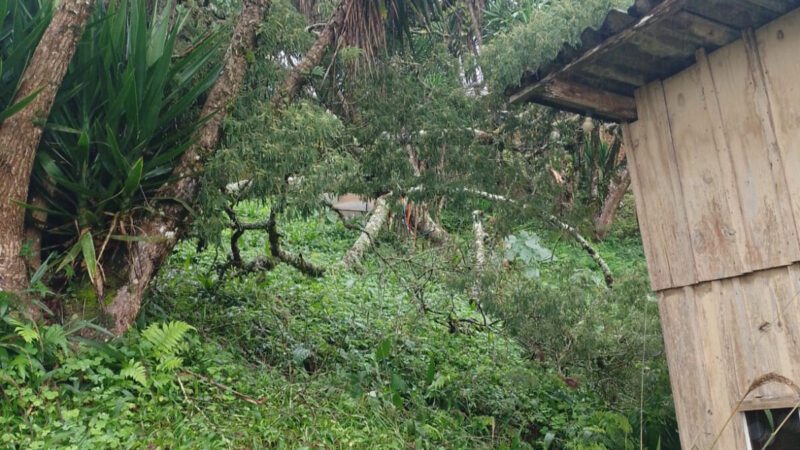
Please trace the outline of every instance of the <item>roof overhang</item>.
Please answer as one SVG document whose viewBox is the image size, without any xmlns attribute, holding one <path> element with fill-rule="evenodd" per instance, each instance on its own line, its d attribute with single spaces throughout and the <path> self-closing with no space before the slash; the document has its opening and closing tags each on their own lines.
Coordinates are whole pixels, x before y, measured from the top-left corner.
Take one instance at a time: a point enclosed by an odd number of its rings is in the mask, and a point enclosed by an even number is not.
<svg viewBox="0 0 800 450">
<path fill-rule="evenodd" d="M 607 120 L 626 122 L 634 121 L 637 117 L 634 95 L 635 90 L 653 81 L 666 78 L 694 64 L 696 51 L 700 49 L 711 52 L 740 38 L 743 31 L 760 27 L 800 6 L 800 0 L 638 0 L 627 11 L 611 10 L 600 27 L 586 29 L 581 36 L 581 43 L 578 47 L 564 46 L 554 61 L 524 76 L 519 86 L 509 89 L 507 93 L 512 103 L 535 102 Z"/>
</svg>

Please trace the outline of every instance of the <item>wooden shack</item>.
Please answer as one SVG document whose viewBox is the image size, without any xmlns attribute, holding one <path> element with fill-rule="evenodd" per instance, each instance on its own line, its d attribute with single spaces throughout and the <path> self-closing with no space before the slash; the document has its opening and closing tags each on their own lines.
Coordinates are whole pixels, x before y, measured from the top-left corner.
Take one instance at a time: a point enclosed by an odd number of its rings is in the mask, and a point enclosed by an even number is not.
<svg viewBox="0 0 800 450">
<path fill-rule="evenodd" d="M 659 307 L 683 449 L 759 450 L 764 439 L 760 411 L 771 410 L 775 428 L 791 412 L 778 437 L 787 443 L 766 448 L 800 448 L 800 437 L 789 429 L 800 424 L 795 409 L 800 403 L 800 11 L 800 0 L 638 0 L 628 11 L 611 11 L 600 27 L 584 31 L 579 47 L 565 46 L 554 61 L 528 74 L 509 93 L 512 103 L 531 101 L 623 123 L 638 216 L 653 290 L 658 293 Z"/>
</svg>

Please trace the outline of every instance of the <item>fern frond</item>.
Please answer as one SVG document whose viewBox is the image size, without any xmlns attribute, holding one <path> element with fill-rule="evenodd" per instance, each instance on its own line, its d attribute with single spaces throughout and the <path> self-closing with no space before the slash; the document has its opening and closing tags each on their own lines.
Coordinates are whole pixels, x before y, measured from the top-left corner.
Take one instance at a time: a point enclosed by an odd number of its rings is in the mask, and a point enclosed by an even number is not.
<svg viewBox="0 0 800 450">
<path fill-rule="evenodd" d="M 48 327 L 44 330 L 43 345 L 51 347 L 60 347 L 62 351 L 66 353 L 68 350 L 68 344 L 66 332 L 61 325 L 56 324 Z"/>
<path fill-rule="evenodd" d="M 173 356 L 164 356 L 158 366 L 158 370 L 164 372 L 171 372 L 179 368 L 183 365 L 183 360 L 181 357 Z"/>
<path fill-rule="evenodd" d="M 142 332 L 142 337 L 150 344 L 155 355 L 168 355 L 174 353 L 184 338 L 187 332 L 196 329 L 185 322 L 177 321 L 173 321 L 168 323 L 156 323 L 152 324 Z"/>
<path fill-rule="evenodd" d="M 25 342 L 29 344 L 40 339 L 39 333 L 31 324 L 25 323 L 17 319 L 9 318 L 8 322 L 15 327 L 15 331 Z"/>
<path fill-rule="evenodd" d="M 135 361 L 131 359 L 120 371 L 120 376 L 131 379 L 135 381 L 143 386 L 147 386 L 147 378 L 146 369 L 140 361 Z"/>
</svg>

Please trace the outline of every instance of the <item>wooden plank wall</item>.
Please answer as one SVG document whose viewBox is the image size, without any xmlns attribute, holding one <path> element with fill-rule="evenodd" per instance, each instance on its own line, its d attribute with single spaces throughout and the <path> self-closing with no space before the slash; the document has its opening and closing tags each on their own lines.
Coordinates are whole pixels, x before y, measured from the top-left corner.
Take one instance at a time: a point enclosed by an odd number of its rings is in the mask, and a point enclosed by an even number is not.
<svg viewBox="0 0 800 450">
<path fill-rule="evenodd" d="M 659 306 L 672 387 L 683 448 L 688 449 L 747 450 L 743 419 L 739 413 L 744 410 L 794 406 L 800 399 L 800 389 L 795 384 L 800 378 L 800 263 L 790 266 L 760 271 L 740 277 L 702 283 L 697 285 L 666 290 L 659 293 Z M 766 384 L 749 391 L 759 380 L 764 380 Z"/>
<path fill-rule="evenodd" d="M 800 261 L 800 175 L 800 154 L 796 143 L 800 141 L 800 85 L 796 81 L 800 66 L 796 53 L 800 45 L 800 9 L 709 55 L 699 50 L 696 65 L 668 79 L 652 83 L 636 91 L 639 120 L 627 126 L 634 187 L 653 289 L 660 290 L 727 278 Z"/>
<path fill-rule="evenodd" d="M 637 209 L 652 285 L 659 294 L 659 306 L 683 449 L 748 449 L 742 410 L 793 406 L 800 398 L 800 208 L 800 57 L 800 9 L 754 32 L 746 31 L 741 39 L 708 55 L 700 49 L 695 65 L 665 80 L 653 82 L 635 92 L 639 121 L 626 125 L 625 133 Z"/>
</svg>

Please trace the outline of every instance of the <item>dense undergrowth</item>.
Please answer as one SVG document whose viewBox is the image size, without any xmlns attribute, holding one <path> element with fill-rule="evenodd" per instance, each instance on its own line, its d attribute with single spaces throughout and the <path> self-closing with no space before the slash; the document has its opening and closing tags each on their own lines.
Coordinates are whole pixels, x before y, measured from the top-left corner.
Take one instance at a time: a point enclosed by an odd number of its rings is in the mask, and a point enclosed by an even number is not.
<svg viewBox="0 0 800 450">
<path fill-rule="evenodd" d="M 218 280 L 215 267 L 226 255 L 212 248 L 198 253 L 194 242 L 183 243 L 161 275 L 140 317 L 138 328 L 122 339 L 99 345 L 77 337 L 87 324 L 77 323 L 39 328 L 16 321 L 3 302 L 0 349 L 0 448 L 533 448 L 616 449 L 640 448 L 639 424 L 645 424 L 644 448 L 668 448 L 674 432 L 655 307 L 648 299 L 640 244 L 621 227 L 601 249 L 619 275 L 619 287 L 610 293 L 593 279 L 591 261 L 561 235 L 542 232 L 542 246 L 554 250 L 549 260 L 534 262 L 542 269 L 537 277 L 524 276 L 520 261 L 507 261 L 505 273 L 487 275 L 483 285 L 491 326 L 484 326 L 480 312 L 457 287 L 469 258 L 465 251 L 428 249 L 424 242 L 389 235 L 373 252 L 362 275 L 341 271 L 335 264 L 357 235 L 327 214 L 289 222 L 283 226 L 286 247 L 329 269 L 325 279 L 311 279 L 284 265 L 271 272 Z M 253 233 L 242 240 L 245 258 L 264 253 L 268 237 Z M 239 212 L 245 220 L 263 217 L 266 209 L 249 204 Z M 637 410 L 645 390 L 643 420 Z M 462 247 L 469 246 L 469 235 L 463 235 Z"/>
</svg>

